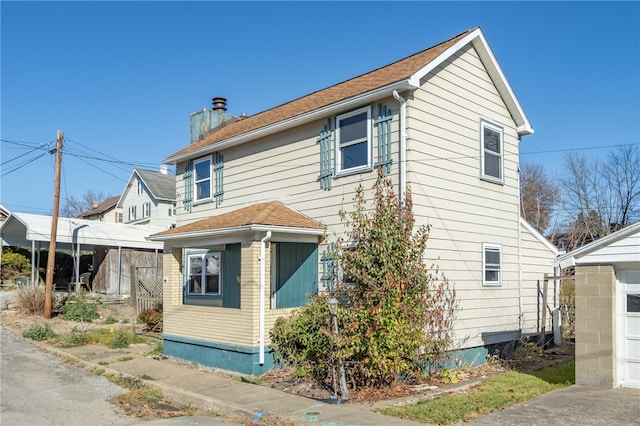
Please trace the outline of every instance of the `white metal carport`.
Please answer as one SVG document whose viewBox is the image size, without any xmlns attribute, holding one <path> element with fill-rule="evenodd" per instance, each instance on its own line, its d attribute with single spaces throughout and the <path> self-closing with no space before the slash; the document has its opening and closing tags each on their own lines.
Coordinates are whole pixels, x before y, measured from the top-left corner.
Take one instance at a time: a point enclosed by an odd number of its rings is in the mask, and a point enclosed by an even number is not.
<svg viewBox="0 0 640 426">
<path fill-rule="evenodd" d="M 120 252 L 123 248 L 156 250 L 156 258 L 164 247 L 162 242 L 147 241 L 146 237 L 164 230 L 164 228 L 145 225 L 133 225 L 117 223 L 111 223 L 71 218 L 59 218 L 57 223 L 56 250 L 69 250 L 75 253 L 79 257 L 81 251 L 91 251 L 98 247 L 116 247 Z M 32 272 L 31 281 L 35 283 L 36 265 L 36 253 L 43 248 L 48 248 L 51 236 L 52 217 L 48 216 L 23 213 L 11 213 L 7 219 L 0 225 L 0 237 L 3 245 L 12 246 L 27 247 L 31 249 L 32 257 Z M 79 261 L 76 261 L 75 277 L 79 276 Z"/>
</svg>

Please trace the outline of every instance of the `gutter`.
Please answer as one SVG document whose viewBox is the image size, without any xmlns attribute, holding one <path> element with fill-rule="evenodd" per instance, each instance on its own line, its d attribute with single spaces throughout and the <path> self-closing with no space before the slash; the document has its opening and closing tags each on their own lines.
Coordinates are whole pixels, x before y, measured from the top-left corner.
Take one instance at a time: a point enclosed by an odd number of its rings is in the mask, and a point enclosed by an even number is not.
<svg viewBox="0 0 640 426">
<path fill-rule="evenodd" d="M 201 238 L 222 236 L 242 232 L 277 232 L 291 234 L 314 235 L 324 235 L 325 231 L 324 229 L 303 228 L 262 225 L 246 225 L 236 227 L 221 229 L 206 231 L 196 231 L 181 233 L 173 235 L 163 235 L 155 236 L 153 235 L 145 237 L 146 240 L 153 241 L 163 241 L 180 240 L 190 238 Z"/>
<path fill-rule="evenodd" d="M 404 98 L 399 95 L 397 90 L 393 90 L 393 96 L 400 104 L 399 133 L 400 144 L 399 149 L 399 192 L 401 203 L 404 204 L 406 196 L 406 102 Z"/>
<path fill-rule="evenodd" d="M 266 300 L 265 296 L 266 286 L 266 280 L 265 276 L 266 264 L 265 245 L 271 238 L 272 232 L 267 230 L 265 237 L 260 240 L 260 255 L 259 300 L 259 364 L 264 366 L 265 338 L 265 306 Z"/>
<path fill-rule="evenodd" d="M 385 95 L 390 91 L 413 89 L 417 87 L 408 79 L 400 81 L 372 91 L 293 117 L 286 120 L 277 122 L 221 141 L 208 144 L 202 148 L 179 155 L 169 157 L 162 162 L 166 164 L 176 164 L 180 162 L 205 155 L 215 150 L 219 151 L 261 137 L 292 128 L 317 119 L 324 118 L 331 113 L 361 105 L 365 103 L 371 102 Z"/>
</svg>

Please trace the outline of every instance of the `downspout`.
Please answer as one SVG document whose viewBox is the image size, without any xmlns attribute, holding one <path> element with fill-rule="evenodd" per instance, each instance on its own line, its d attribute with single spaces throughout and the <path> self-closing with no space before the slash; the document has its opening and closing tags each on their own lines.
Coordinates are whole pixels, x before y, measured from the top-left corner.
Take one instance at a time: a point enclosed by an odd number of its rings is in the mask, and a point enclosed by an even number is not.
<svg viewBox="0 0 640 426">
<path fill-rule="evenodd" d="M 265 296 L 266 286 L 266 280 L 265 276 L 266 272 L 265 245 L 271 238 L 271 231 L 267 231 L 265 237 L 260 240 L 260 255 L 259 300 L 259 364 L 264 366 L 265 338 L 265 306 L 266 300 Z"/>
<path fill-rule="evenodd" d="M 400 104 L 399 133 L 399 186 L 399 193 L 401 202 L 404 203 L 406 195 L 406 103 L 405 99 L 398 94 L 397 90 L 393 90 L 393 96 Z"/>
<path fill-rule="evenodd" d="M 519 308 L 518 326 L 520 331 L 520 335 L 522 336 L 523 324 L 523 307 L 522 284 L 522 257 L 521 253 L 522 245 L 522 225 L 520 221 L 521 213 L 520 214 L 521 209 L 520 205 L 521 201 L 520 188 L 520 172 L 519 161 L 518 159 L 517 172 L 518 203 L 517 207 L 518 227 L 518 286 Z M 519 137 L 518 142 L 518 148 L 521 141 Z"/>
</svg>

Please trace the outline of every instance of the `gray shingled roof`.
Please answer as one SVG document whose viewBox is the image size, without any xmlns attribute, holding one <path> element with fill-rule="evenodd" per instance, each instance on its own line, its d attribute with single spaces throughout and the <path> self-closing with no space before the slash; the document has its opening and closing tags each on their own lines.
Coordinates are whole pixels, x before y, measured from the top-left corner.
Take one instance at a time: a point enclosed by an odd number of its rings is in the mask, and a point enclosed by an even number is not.
<svg viewBox="0 0 640 426">
<path fill-rule="evenodd" d="M 159 200 L 176 201 L 176 176 L 171 174 L 166 174 L 159 172 L 141 169 L 135 169 L 135 171 L 151 194 L 155 199 Z"/>
</svg>

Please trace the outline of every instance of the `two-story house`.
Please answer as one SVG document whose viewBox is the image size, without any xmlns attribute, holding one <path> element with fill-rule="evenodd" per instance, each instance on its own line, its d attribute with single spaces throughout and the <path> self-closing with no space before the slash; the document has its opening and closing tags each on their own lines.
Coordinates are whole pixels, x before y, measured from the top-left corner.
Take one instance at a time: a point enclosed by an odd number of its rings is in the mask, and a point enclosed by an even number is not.
<svg viewBox="0 0 640 426">
<path fill-rule="evenodd" d="M 114 196 L 108 198 L 100 203 L 96 203 L 92 204 L 90 209 L 77 216 L 79 219 L 99 221 L 102 222 L 118 223 L 122 222 L 122 209 L 118 208 L 117 206 L 120 196 Z"/>
<path fill-rule="evenodd" d="M 269 331 L 276 319 L 308 301 L 307 295 L 325 290 L 323 269 L 327 245 L 346 233 L 337 211 L 351 209 L 356 186 L 371 189 L 381 167 L 404 198 L 407 186 L 411 188 L 417 224 L 432 226 L 425 258 L 453 281 L 461 304 L 455 327 L 459 360 L 481 363 L 495 346 L 540 331 L 538 287 L 545 273 L 552 274 L 556 249 L 519 217 L 518 148 L 521 138 L 534 132 L 479 27 L 406 58 L 252 116 L 215 120 L 221 126 L 201 132 L 202 136 L 164 161 L 176 165 L 178 212 L 176 227 L 151 236 L 152 240 L 164 242 L 164 353 L 200 364 L 257 375 L 272 366 L 273 356 L 269 349 Z M 225 114 L 226 108 L 217 108 L 217 113 Z"/>
<path fill-rule="evenodd" d="M 134 169 L 117 203 L 117 207 L 122 210 L 120 222 L 128 224 L 149 225 L 169 228 L 176 223 L 176 177 L 168 173 L 167 167 L 163 166 L 159 172 L 141 169 Z"/>
</svg>

